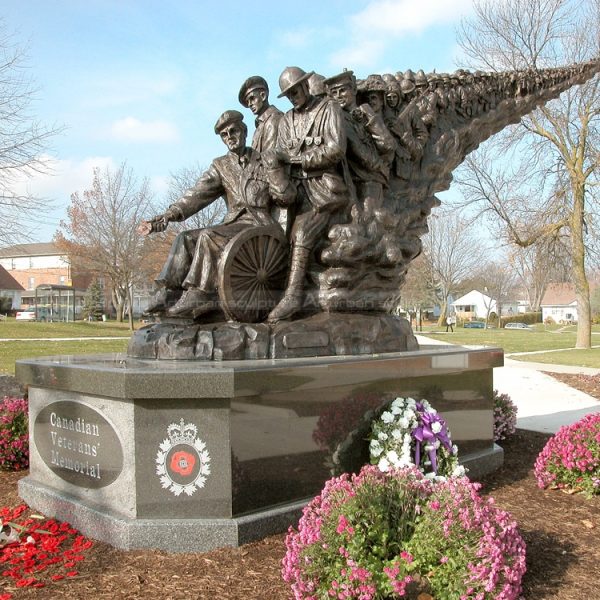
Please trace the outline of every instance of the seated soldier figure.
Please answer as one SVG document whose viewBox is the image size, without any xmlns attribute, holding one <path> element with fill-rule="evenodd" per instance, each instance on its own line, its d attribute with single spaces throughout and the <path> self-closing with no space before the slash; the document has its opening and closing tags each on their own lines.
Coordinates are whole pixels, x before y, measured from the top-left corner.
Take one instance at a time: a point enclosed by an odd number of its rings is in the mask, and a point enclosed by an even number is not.
<svg viewBox="0 0 600 600">
<path fill-rule="evenodd" d="M 275 224 L 270 211 L 274 203 L 269 183 L 270 175 L 257 151 L 246 146 L 247 129 L 241 113 L 235 110 L 228 110 L 220 116 L 214 128 L 229 150 L 227 154 L 215 159 L 196 184 L 162 214 L 155 216 L 150 222 L 153 232 L 164 231 L 170 221 L 183 221 L 221 197 L 225 200 L 227 211 L 222 224 L 212 227 L 181 232 L 175 239 L 166 262 L 156 282 L 159 287 L 146 312 L 164 314 L 174 317 L 196 317 L 216 308 L 218 261 L 225 246 L 236 234 L 248 228 Z M 278 191 L 277 202 L 282 205 L 294 199 Z M 169 304 L 178 296 L 176 303 L 169 308 Z"/>
</svg>

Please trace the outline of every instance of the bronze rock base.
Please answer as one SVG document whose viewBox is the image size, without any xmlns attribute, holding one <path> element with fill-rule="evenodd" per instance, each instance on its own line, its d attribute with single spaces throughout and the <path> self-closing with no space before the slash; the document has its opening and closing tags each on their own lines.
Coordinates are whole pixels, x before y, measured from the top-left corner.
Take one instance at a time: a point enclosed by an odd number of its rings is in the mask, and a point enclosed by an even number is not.
<svg viewBox="0 0 600 600">
<path fill-rule="evenodd" d="M 128 349 L 128 356 L 134 358 L 184 360 L 228 360 L 292 358 L 373 354 L 418 350 L 418 344 L 408 321 L 403 318 L 386 314 L 320 313 L 303 319 L 275 324 L 226 322 L 205 324 L 195 324 L 185 320 L 156 323 L 144 327 L 133 334 Z"/>
</svg>

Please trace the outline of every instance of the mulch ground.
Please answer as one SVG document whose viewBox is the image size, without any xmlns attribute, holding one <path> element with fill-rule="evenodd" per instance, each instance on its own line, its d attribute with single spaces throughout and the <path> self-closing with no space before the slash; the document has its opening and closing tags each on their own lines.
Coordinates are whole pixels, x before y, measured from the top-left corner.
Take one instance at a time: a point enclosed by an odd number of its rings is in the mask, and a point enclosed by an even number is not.
<svg viewBox="0 0 600 600">
<path fill-rule="evenodd" d="M 593 376 L 581 374 L 571 374 L 548 372 L 544 372 L 548 375 L 566 384 L 590 395 L 599 400 L 600 400 L 600 375 L 595 375 Z M 600 592 L 598 597 L 600 598 Z"/>
<path fill-rule="evenodd" d="M 282 599 L 290 597 L 288 588 L 280 579 L 280 562 L 284 552 L 284 534 L 235 549 L 226 548 L 203 554 L 185 554 L 173 555 L 155 551 L 120 551 L 98 541 L 87 553 L 85 561 L 78 564 L 79 577 L 53 583 L 42 589 L 8 589 L 15 599 L 67 599 L 80 600 L 118 598 L 134 599 L 155 598 L 160 600 L 208 598 L 215 599 Z M 600 560 L 600 497 L 589 500 L 580 495 L 538 489 L 533 474 L 534 460 L 550 436 L 518 429 L 514 436 L 502 443 L 505 453 L 504 467 L 482 480 L 484 494 L 493 496 L 498 506 L 512 513 L 527 544 L 527 572 L 524 579 L 524 595 L 526 599 L 587 600 L 600 599 L 598 579 Z M 0 506 L 15 506 L 20 503 L 16 489 L 17 481 L 24 473 L 0 472 Z M 0 576 L 0 586 L 10 582 Z"/>
</svg>

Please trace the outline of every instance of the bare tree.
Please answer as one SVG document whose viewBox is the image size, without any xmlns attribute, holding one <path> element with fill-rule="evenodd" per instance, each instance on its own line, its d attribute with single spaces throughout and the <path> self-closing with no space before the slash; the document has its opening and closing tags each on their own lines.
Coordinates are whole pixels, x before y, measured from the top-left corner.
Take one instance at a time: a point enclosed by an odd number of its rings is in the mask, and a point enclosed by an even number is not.
<svg viewBox="0 0 600 600">
<path fill-rule="evenodd" d="M 492 305 L 495 304 L 496 313 L 500 319 L 504 305 L 510 300 L 514 299 L 515 291 L 516 276 L 514 270 L 508 265 L 498 261 L 492 261 L 481 267 L 481 275 L 482 291 L 493 301 L 487 306 L 486 325 L 488 323 L 492 309 Z"/>
<path fill-rule="evenodd" d="M 441 307 L 440 324 L 445 323 L 449 296 L 457 291 L 462 281 L 473 275 L 481 261 L 483 250 L 468 221 L 452 213 L 439 213 L 431 216 L 429 220 L 429 232 L 423 239 L 423 252 L 429 265 L 434 290 Z"/>
<path fill-rule="evenodd" d="M 131 169 L 122 164 L 116 171 L 94 169 L 92 187 L 81 194 L 77 192 L 71 195 L 71 204 L 68 209 L 68 220 L 61 222 L 55 242 L 90 271 L 110 281 L 112 301 L 116 311 L 118 320 L 122 321 L 124 313 L 128 307 L 130 325 L 133 329 L 132 288 L 146 273 L 146 260 L 149 250 L 141 236 L 136 231 L 138 224 L 152 209 L 152 198 L 147 180 L 138 183 Z"/>
<path fill-rule="evenodd" d="M 467 162 L 468 176 L 459 177 L 467 187 L 471 203 L 481 203 L 491 209 L 503 225 L 506 238 L 519 246 L 528 247 L 542 239 L 568 235 L 573 278 L 578 304 L 577 348 L 589 348 L 591 344 L 590 290 L 586 272 L 586 239 L 593 225 L 590 188 L 598 184 L 600 101 L 600 78 L 596 77 L 582 85 L 568 90 L 559 98 L 540 108 L 522 120 L 521 125 L 508 130 L 503 140 L 504 155 L 495 154 L 496 164 L 507 164 L 506 148 L 517 149 L 516 155 L 527 160 L 512 172 L 518 176 L 511 186 L 500 187 L 489 174 L 489 164 L 476 155 Z M 475 2 L 474 16 L 463 21 L 458 40 L 469 60 L 469 66 L 495 69 L 532 69 L 584 61 L 600 55 L 600 0 L 582 2 L 559 0 L 480 0 Z M 532 169 L 532 178 L 542 183 L 535 194 L 522 180 L 527 171 L 526 167 Z"/>
<path fill-rule="evenodd" d="M 35 120 L 30 113 L 30 107 L 37 91 L 27 74 L 26 56 L 24 51 L 6 30 L 0 19 L 0 223 L 0 245 L 9 245 L 21 239 L 28 239 L 28 233 L 22 224 L 26 221 L 35 223 L 40 221 L 40 216 L 48 212 L 49 202 L 35 196 L 26 190 L 26 180 L 35 174 L 49 172 L 49 163 L 43 152 L 48 152 L 48 146 L 51 138 L 62 130 L 57 126 L 48 127 Z"/>
<path fill-rule="evenodd" d="M 197 164 L 188 167 L 184 167 L 175 172 L 170 174 L 169 186 L 167 194 L 167 199 L 170 205 L 178 200 L 185 192 L 193 186 L 206 169 Z M 185 225 L 176 223 L 171 224 L 176 228 L 182 229 L 198 229 L 208 227 L 220 223 L 223 219 L 226 213 L 226 207 L 223 200 L 219 199 L 206 207 L 201 211 L 193 215 L 185 221 Z"/>
<path fill-rule="evenodd" d="M 529 305 L 533 311 L 539 311 L 547 285 L 552 282 L 570 281 L 571 268 L 567 248 L 558 241 L 551 239 L 546 239 L 528 247 L 513 246 L 509 253 L 508 261 L 514 271 L 518 282 L 521 288 L 526 294 Z"/>
</svg>

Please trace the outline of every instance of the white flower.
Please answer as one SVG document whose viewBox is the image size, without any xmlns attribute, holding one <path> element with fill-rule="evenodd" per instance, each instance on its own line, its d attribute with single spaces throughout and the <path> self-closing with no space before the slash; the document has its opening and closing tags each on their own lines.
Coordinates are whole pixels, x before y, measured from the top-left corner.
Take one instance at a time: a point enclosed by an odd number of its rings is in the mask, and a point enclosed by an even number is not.
<svg viewBox="0 0 600 600">
<path fill-rule="evenodd" d="M 381 420 L 385 423 L 389 424 L 389 423 L 393 422 L 394 418 L 394 416 L 391 412 L 387 411 L 384 411 L 381 416 Z"/>
<path fill-rule="evenodd" d="M 425 412 L 429 413 L 430 414 L 437 414 L 437 410 L 431 407 L 432 406 L 428 406 L 426 407 L 425 408 Z"/>
<path fill-rule="evenodd" d="M 409 420 L 405 415 L 398 420 L 398 425 L 403 429 L 408 429 L 410 424 L 410 422 Z"/>
<path fill-rule="evenodd" d="M 436 478 L 436 474 L 432 472 L 430 472 L 424 475 L 425 479 L 433 480 Z"/>
<path fill-rule="evenodd" d="M 383 449 L 381 445 L 378 440 L 372 440 L 370 443 L 370 451 L 372 455 L 372 456 L 376 457 L 380 455 L 382 453 Z"/>
<path fill-rule="evenodd" d="M 462 465 L 457 465 L 452 472 L 452 477 L 461 477 L 465 475 L 466 473 L 465 467 Z"/>
<path fill-rule="evenodd" d="M 379 433 L 377 437 L 378 437 L 379 440 L 385 441 L 388 439 L 388 435 L 384 432 L 383 431 Z"/>
<path fill-rule="evenodd" d="M 439 421 L 435 421 L 437 422 L 432 423 L 431 428 L 433 432 L 433 433 L 437 434 L 438 433 L 442 430 L 442 425 Z"/>
<path fill-rule="evenodd" d="M 384 457 L 379 460 L 377 467 L 383 472 L 387 472 L 389 470 L 390 466 L 388 460 Z"/>
<path fill-rule="evenodd" d="M 404 405 L 404 400 L 401 398 L 396 398 L 392 403 L 391 405 L 392 409 L 403 409 Z"/>
<path fill-rule="evenodd" d="M 402 467 L 409 466 L 413 464 L 412 460 L 410 456 L 403 453 L 401 457 L 400 456 L 399 466 Z"/>
<path fill-rule="evenodd" d="M 453 455 L 457 455 L 458 453 L 458 448 L 456 444 L 453 444 L 452 447 L 452 453 Z"/>
<path fill-rule="evenodd" d="M 434 443 L 434 449 L 439 449 L 441 444 L 440 440 L 435 439 L 437 440 Z"/>
<path fill-rule="evenodd" d="M 403 435 L 401 431 L 399 429 L 395 429 L 393 430 L 392 430 L 391 434 L 394 440 L 399 440 L 401 439 Z"/>
<path fill-rule="evenodd" d="M 393 451 L 388 452 L 386 456 L 388 460 L 394 467 L 398 467 L 399 465 L 400 460 L 398 455 L 396 451 L 392 450 Z"/>
</svg>

